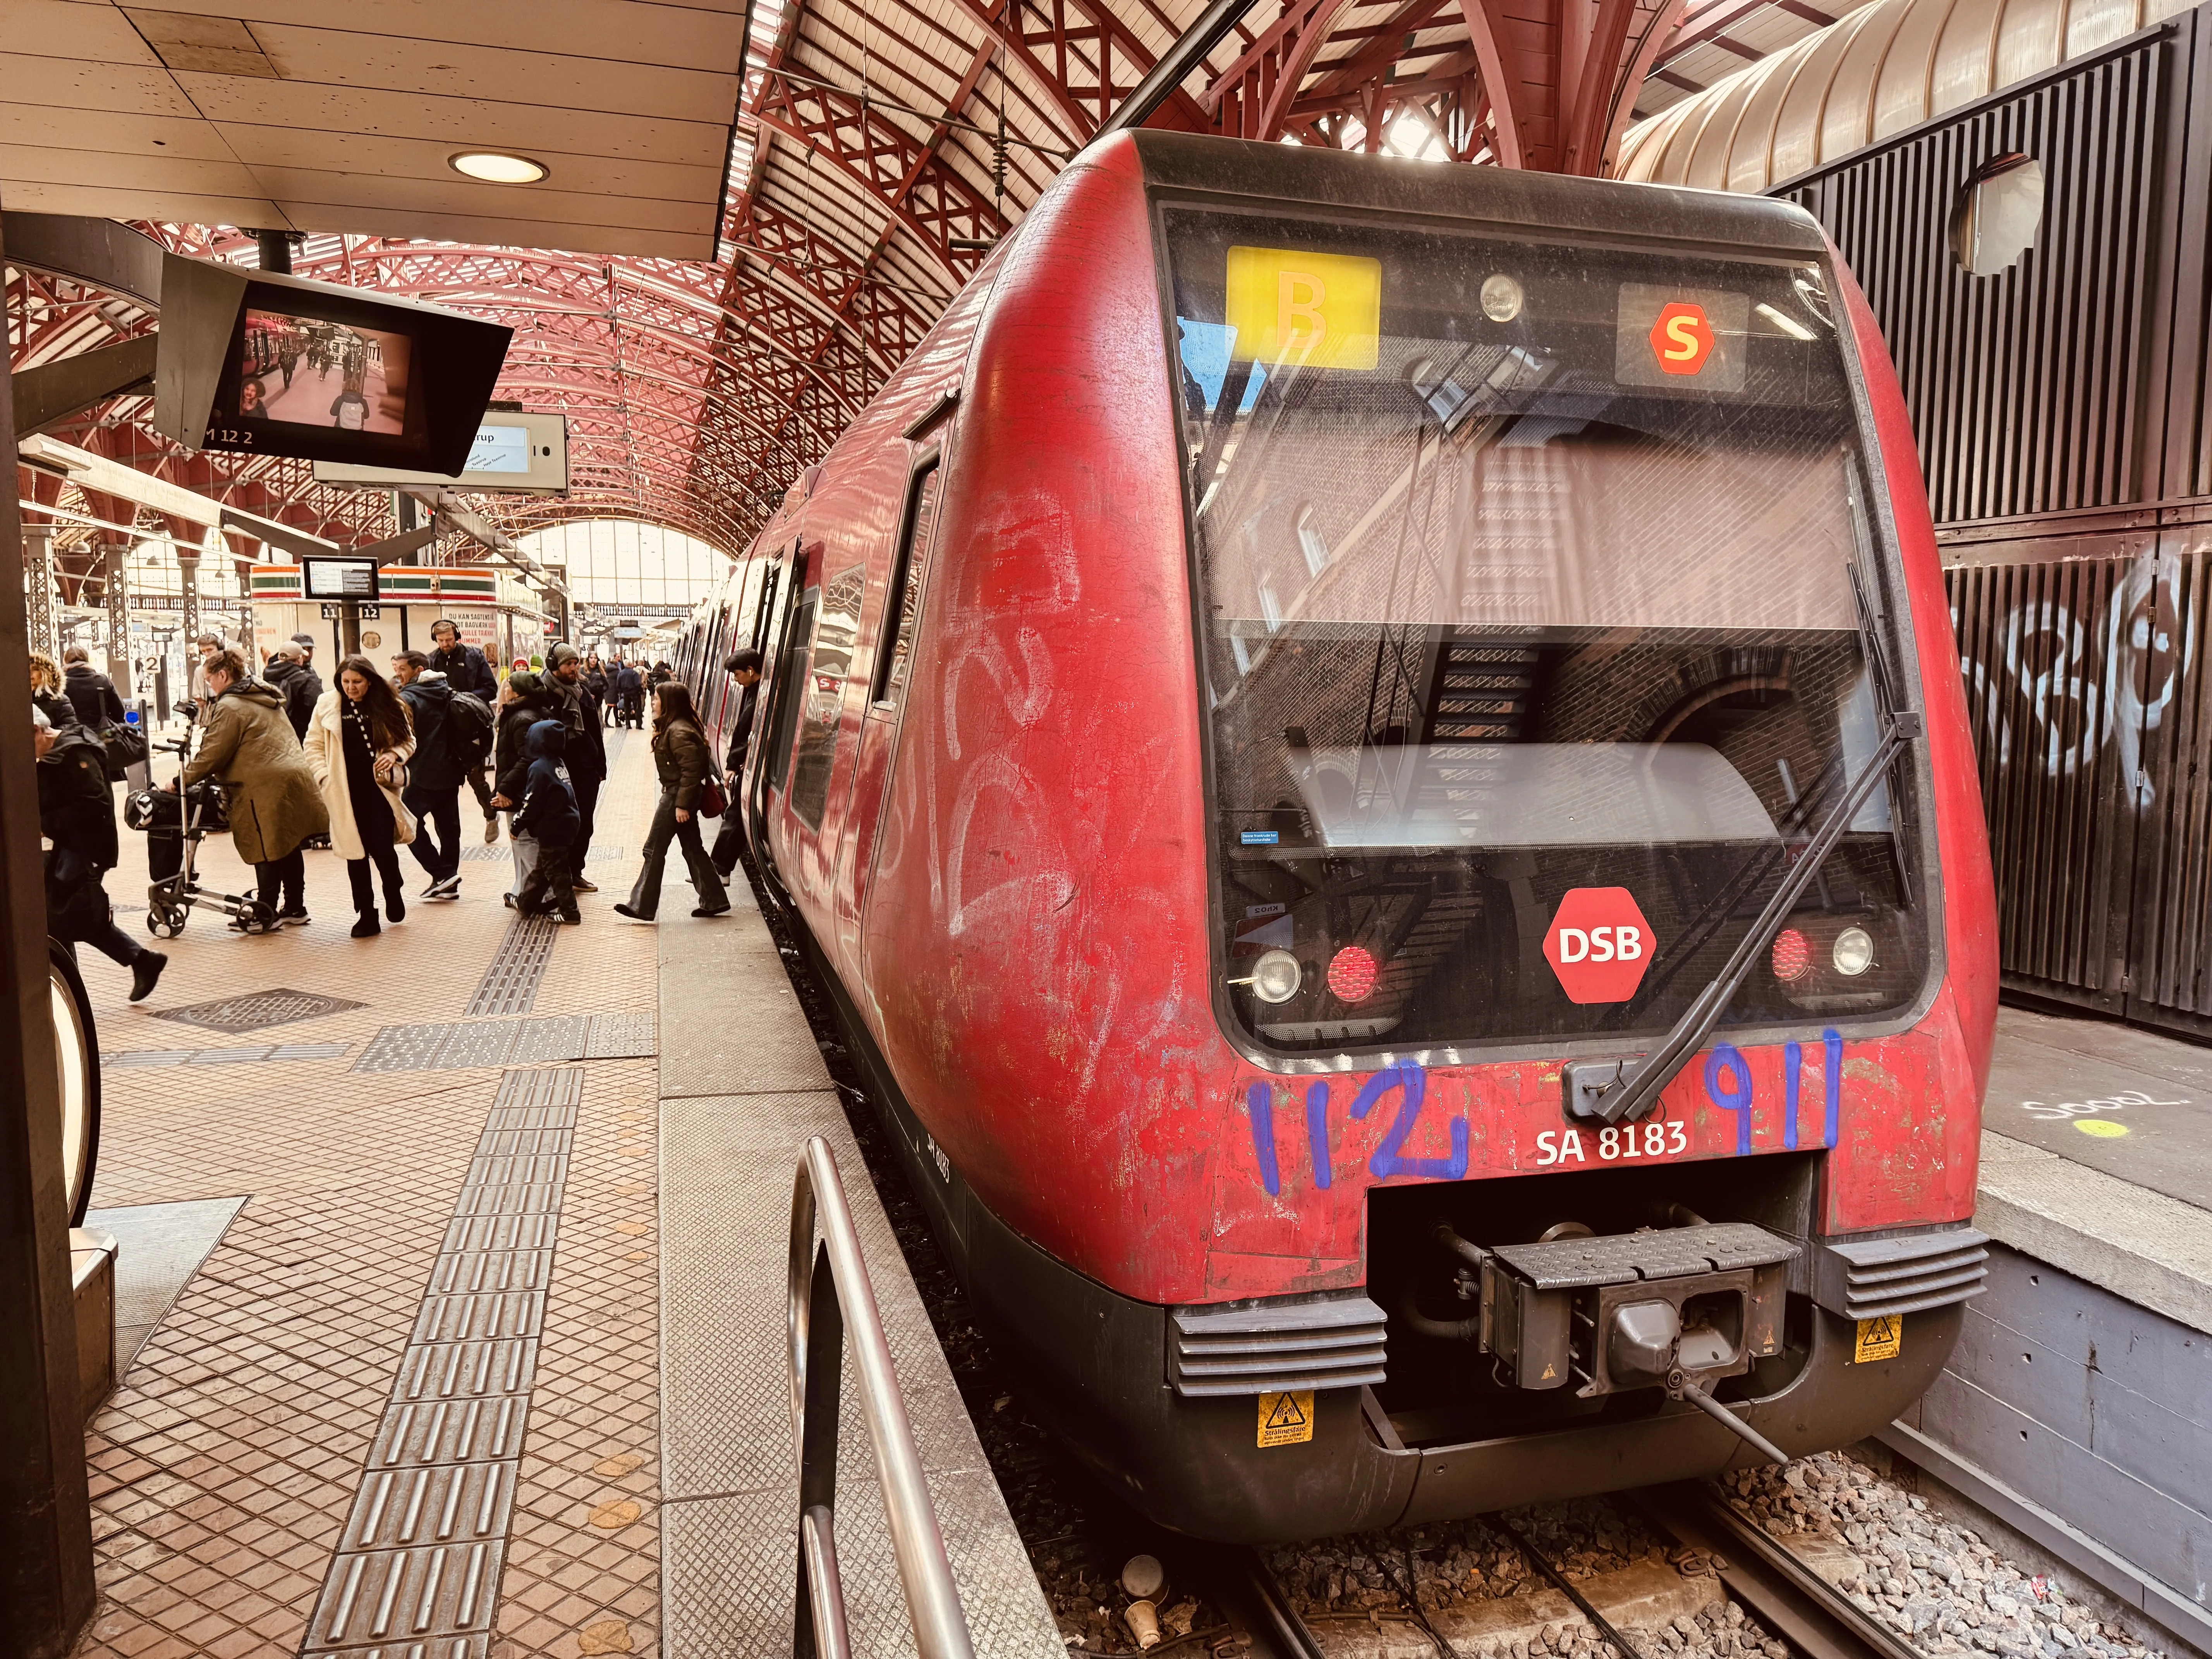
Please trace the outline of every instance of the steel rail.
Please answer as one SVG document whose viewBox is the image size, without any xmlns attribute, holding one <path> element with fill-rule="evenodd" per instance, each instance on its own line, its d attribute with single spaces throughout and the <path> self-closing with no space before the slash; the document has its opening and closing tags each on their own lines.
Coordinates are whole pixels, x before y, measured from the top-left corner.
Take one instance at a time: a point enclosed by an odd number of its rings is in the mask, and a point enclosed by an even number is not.
<svg viewBox="0 0 2212 1659">
<path fill-rule="evenodd" d="M 790 1234 L 788 1323 L 792 1420 L 798 1467 L 800 1547 L 794 1620 L 795 1659 L 848 1659 L 851 1650 L 834 1528 L 843 1354 L 849 1321 L 850 1348 L 903 1595 L 921 1659 L 974 1659 L 970 1634 L 890 1356 L 887 1339 L 834 1155 L 825 1139 L 810 1138 L 796 1168 Z"/>
<path fill-rule="evenodd" d="M 1699 1482 L 1683 1482 L 1623 1493 L 1653 1522 L 1681 1542 L 1711 1554 L 1723 1585 L 1759 1622 L 1808 1659 L 1923 1659 L 1921 1655 Z"/>
</svg>

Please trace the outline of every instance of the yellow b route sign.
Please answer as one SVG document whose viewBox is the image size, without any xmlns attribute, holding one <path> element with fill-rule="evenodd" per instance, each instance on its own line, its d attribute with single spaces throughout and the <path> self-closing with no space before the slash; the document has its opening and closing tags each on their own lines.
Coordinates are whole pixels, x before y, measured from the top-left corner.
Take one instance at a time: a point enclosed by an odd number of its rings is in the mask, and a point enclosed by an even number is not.
<svg viewBox="0 0 2212 1659">
<path fill-rule="evenodd" d="M 1261 1449 L 1308 1442 L 1314 1437 L 1314 1393 L 1310 1390 L 1259 1395 L 1258 1399 L 1257 1425 L 1257 1446 Z"/>
<path fill-rule="evenodd" d="M 1900 1354 L 1902 1338 L 1902 1315 L 1890 1315 L 1857 1321 L 1854 1363 L 1863 1363 L 1894 1358 Z"/>
</svg>

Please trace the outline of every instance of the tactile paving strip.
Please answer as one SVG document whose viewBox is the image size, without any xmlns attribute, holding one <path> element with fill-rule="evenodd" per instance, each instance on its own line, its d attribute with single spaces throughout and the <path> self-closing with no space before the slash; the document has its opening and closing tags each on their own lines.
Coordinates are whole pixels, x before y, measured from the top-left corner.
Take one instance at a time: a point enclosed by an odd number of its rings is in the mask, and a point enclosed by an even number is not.
<svg viewBox="0 0 2212 1659">
<path fill-rule="evenodd" d="M 520 1469 L 520 1455 L 583 1073 L 574 1067 L 507 1072 L 491 1109 L 430 1278 L 358 1492 L 308 1628 L 303 1659 L 480 1659 L 488 1653 Z"/>
<path fill-rule="evenodd" d="M 454 1069 L 514 1064 L 547 1064 L 575 1060 L 651 1057 L 657 1052 L 653 1016 L 647 1012 L 388 1026 L 380 1028 L 350 1069 L 356 1072 Z"/>
<path fill-rule="evenodd" d="M 328 1059 L 343 1056 L 351 1045 L 342 1042 L 194 1049 L 172 1049 L 110 1052 L 101 1055 L 103 1067 L 138 1068 L 184 1065 L 204 1065 Z"/>
<path fill-rule="evenodd" d="M 366 1004 L 289 989 L 274 989 L 156 1012 L 154 1017 L 235 1034 L 363 1007 Z"/>
<path fill-rule="evenodd" d="M 538 985 L 550 962 L 560 924 L 551 918 L 517 915 L 509 926 L 499 948 L 464 1013 L 471 1017 L 527 1014 L 532 1010 Z"/>
</svg>

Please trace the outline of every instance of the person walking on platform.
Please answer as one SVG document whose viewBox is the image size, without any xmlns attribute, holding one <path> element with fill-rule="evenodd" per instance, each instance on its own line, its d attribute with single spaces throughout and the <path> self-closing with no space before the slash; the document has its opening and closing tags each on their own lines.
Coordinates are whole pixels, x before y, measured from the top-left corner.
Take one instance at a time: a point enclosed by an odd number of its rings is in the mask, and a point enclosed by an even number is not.
<svg viewBox="0 0 2212 1659">
<path fill-rule="evenodd" d="M 92 668 L 87 647 L 72 643 L 64 652 L 64 688 L 79 723 L 95 735 L 107 726 L 125 723 L 126 709 L 109 677 Z"/>
<path fill-rule="evenodd" d="M 118 927 L 101 878 L 118 862 L 118 843 L 104 747 L 88 725 L 53 726 L 35 706 L 33 712 L 40 818 L 43 835 L 52 845 L 44 857 L 47 933 L 68 944 L 88 943 L 133 974 L 130 1001 L 141 1001 L 153 991 L 168 962 L 167 956 L 147 947 Z"/>
<path fill-rule="evenodd" d="M 536 674 L 526 669 L 512 672 L 501 690 L 493 764 L 494 785 L 493 806 L 511 811 L 519 807 L 527 786 L 527 774 L 532 760 L 526 745 L 529 727 L 554 714 L 554 705 Z M 511 907 L 527 878 L 537 854 L 538 842 L 514 841 L 510 817 L 510 836 L 514 862 L 513 884 L 505 896 Z"/>
<path fill-rule="evenodd" d="M 742 836 L 740 815 L 736 804 L 742 788 L 742 777 L 749 748 L 761 676 L 761 653 L 753 647 L 742 647 L 726 658 L 723 666 L 743 691 L 732 725 L 724 769 L 730 805 L 724 815 L 710 855 L 718 872 L 726 882 L 733 876 L 739 857 Z"/>
<path fill-rule="evenodd" d="M 608 769 L 599 702 L 584 680 L 582 655 L 574 645 L 563 641 L 551 647 L 544 690 L 556 703 L 569 733 L 564 759 L 580 821 L 572 848 L 572 884 L 577 892 L 597 892 L 599 888 L 582 875 L 594 829 L 596 804 Z"/>
<path fill-rule="evenodd" d="M 445 675 L 453 692 L 481 699 L 487 711 L 495 714 L 501 699 L 501 680 L 480 648 L 461 643 L 457 623 L 443 617 L 432 624 L 431 634 L 434 647 L 429 655 L 429 667 Z M 495 844 L 499 834 L 497 812 L 491 805 L 492 790 L 481 760 L 474 765 L 463 765 L 460 769 L 483 815 L 485 844 Z"/>
<path fill-rule="evenodd" d="M 531 870 L 516 891 L 514 908 L 524 916 L 557 915 L 565 924 L 579 924 L 581 920 L 573 886 L 572 849 L 581 821 L 564 756 L 570 735 L 565 720 L 556 714 L 531 725 L 524 738 L 529 763 L 520 804 L 512 820 L 512 835 L 518 845 L 529 842 L 536 849 Z"/>
<path fill-rule="evenodd" d="M 371 873 L 372 863 L 381 879 L 386 918 L 397 924 L 406 914 L 398 847 L 413 842 L 416 826 L 401 798 L 415 742 L 405 704 L 365 656 L 348 655 L 338 662 L 337 685 L 319 702 L 309 725 L 306 750 L 329 814 L 331 839 L 336 850 L 346 859 L 357 919 L 351 936 L 362 939 L 380 933 Z"/>
<path fill-rule="evenodd" d="M 652 747 L 661 794 L 647 839 L 643 866 L 627 902 L 615 905 L 616 913 L 632 921 L 648 922 L 655 921 L 668 846 L 672 840 L 680 841 L 689 872 L 702 902 L 691 914 L 700 918 L 726 915 L 732 908 L 722 883 L 702 842 L 696 806 L 712 768 L 711 749 L 685 685 L 674 680 L 662 685 L 656 699 Z"/>
<path fill-rule="evenodd" d="M 453 755 L 451 713 L 454 696 L 445 675 L 429 667 L 428 654 L 413 649 L 392 657 L 393 676 L 410 717 L 416 746 L 409 766 L 410 778 L 401 801 L 416 817 L 417 831 L 411 850 L 431 879 L 422 896 L 432 900 L 458 899 L 460 885 L 459 810 L 457 803 L 462 773 Z"/>
<path fill-rule="evenodd" d="M 283 712 L 282 695 L 272 686 L 249 678 L 242 653 L 232 649 L 220 653 L 204 670 L 210 701 L 206 734 L 181 775 L 185 787 L 212 777 L 221 783 L 235 849 L 257 872 L 258 899 L 283 925 L 306 926 L 304 845 L 328 830 L 329 818 L 313 769 Z"/>
<path fill-rule="evenodd" d="M 620 664 L 615 678 L 620 710 L 620 724 L 635 729 L 642 726 L 642 702 L 644 692 L 644 678 L 635 665 L 626 661 Z"/>
<path fill-rule="evenodd" d="M 45 653 L 33 649 L 28 654 L 30 689 L 33 704 L 55 728 L 80 726 L 75 704 L 66 694 L 63 672 L 58 664 Z"/>
<path fill-rule="evenodd" d="M 307 663 L 304 649 L 294 641 L 279 643 L 271 653 L 263 675 L 267 683 L 277 689 L 283 696 L 284 710 L 296 737 L 304 741 L 307 724 L 324 691 L 322 682 Z"/>
</svg>

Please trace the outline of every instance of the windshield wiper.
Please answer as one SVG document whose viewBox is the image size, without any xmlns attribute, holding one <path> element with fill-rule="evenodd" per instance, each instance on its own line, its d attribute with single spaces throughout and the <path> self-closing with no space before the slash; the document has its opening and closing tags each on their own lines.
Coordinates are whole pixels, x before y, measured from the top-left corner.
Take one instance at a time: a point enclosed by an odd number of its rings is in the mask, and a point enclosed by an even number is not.
<svg viewBox="0 0 2212 1659">
<path fill-rule="evenodd" d="M 1744 981 L 1854 817 L 1900 753 L 1923 730 L 1922 716 L 1916 711 L 1891 712 L 1882 741 L 1819 826 L 1793 868 L 1715 977 L 1702 989 L 1651 1054 L 1625 1061 L 1575 1061 L 1564 1068 L 1563 1079 L 1569 1115 L 1597 1120 L 1609 1125 L 1638 1119 L 1655 1105 L 1660 1093 L 1710 1036 Z"/>
</svg>

